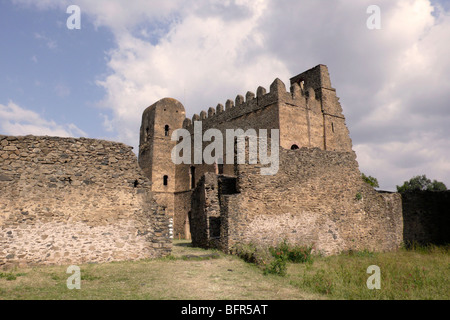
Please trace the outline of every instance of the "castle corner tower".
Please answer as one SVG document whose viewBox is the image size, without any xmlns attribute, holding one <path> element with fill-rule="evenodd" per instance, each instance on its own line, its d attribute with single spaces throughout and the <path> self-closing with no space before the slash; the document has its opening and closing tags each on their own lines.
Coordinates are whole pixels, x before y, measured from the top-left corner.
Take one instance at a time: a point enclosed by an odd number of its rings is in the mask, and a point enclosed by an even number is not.
<svg viewBox="0 0 450 320">
<path fill-rule="evenodd" d="M 143 113 L 140 131 L 139 158 L 139 164 L 145 174 L 152 182 L 152 192 L 158 204 L 163 205 L 166 209 L 166 214 L 173 218 L 174 212 L 174 196 L 176 185 L 176 166 L 171 160 L 171 152 L 177 142 L 170 139 L 174 130 L 182 128 L 183 122 L 185 119 L 185 107 L 178 101 L 171 98 L 163 98 L 146 109 Z"/>
</svg>

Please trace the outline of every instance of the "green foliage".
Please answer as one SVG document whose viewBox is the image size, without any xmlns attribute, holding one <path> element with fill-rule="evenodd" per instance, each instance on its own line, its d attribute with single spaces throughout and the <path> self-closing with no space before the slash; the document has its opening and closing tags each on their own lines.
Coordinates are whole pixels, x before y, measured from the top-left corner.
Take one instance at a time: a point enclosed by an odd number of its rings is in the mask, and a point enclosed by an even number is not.
<svg viewBox="0 0 450 320">
<path fill-rule="evenodd" d="M 412 178 L 408 181 L 404 181 L 403 185 L 401 186 L 395 186 L 397 187 L 397 191 L 401 193 L 403 192 L 407 192 L 419 190 L 436 191 L 446 191 L 447 189 L 446 185 L 442 182 L 435 180 L 432 181 L 425 176 L 427 175 L 420 175 Z"/>
<path fill-rule="evenodd" d="M 18 273 L 14 274 L 11 272 L 7 273 L 0 273 L 0 279 L 4 278 L 5 279 L 9 281 L 16 280 L 17 278 L 18 277 L 26 275 L 25 273 Z"/>
<path fill-rule="evenodd" d="M 273 258 L 268 248 L 255 245 L 251 243 L 249 244 L 238 244 L 234 246 L 233 253 L 238 256 L 246 262 L 253 263 L 259 266 L 264 266 L 270 263 Z"/>
<path fill-rule="evenodd" d="M 286 241 L 281 242 L 276 248 L 271 248 L 272 254 L 277 256 L 281 255 L 288 261 L 294 263 L 304 263 L 313 261 L 312 260 L 311 250 L 312 252 L 312 246 L 297 246 L 291 245 Z"/>
<path fill-rule="evenodd" d="M 430 187 L 426 190 L 437 191 L 446 191 L 447 189 L 446 185 L 442 182 L 435 180 L 433 180 Z"/>
<path fill-rule="evenodd" d="M 313 291 L 321 294 L 328 295 L 332 294 L 334 289 L 333 277 L 323 269 L 319 269 L 316 273 L 309 275 L 305 273 L 303 279 L 303 286 L 308 288 Z"/>
<path fill-rule="evenodd" d="M 81 272 L 81 280 L 88 281 L 92 281 L 101 279 L 101 277 L 92 275 L 92 274 L 85 272 L 87 271 L 82 271 L 84 272 Z"/>
<path fill-rule="evenodd" d="M 362 200 L 362 194 L 359 192 L 358 192 L 355 197 L 355 199 L 359 201 Z"/>
<path fill-rule="evenodd" d="M 366 176 L 363 172 L 362 175 L 361 175 L 364 182 L 368 183 L 370 185 L 375 188 L 379 188 L 379 184 L 377 179 L 371 176 Z"/>
<path fill-rule="evenodd" d="M 247 262 L 254 263 L 263 269 L 264 274 L 275 274 L 285 276 L 286 274 L 288 262 L 295 263 L 303 263 L 312 262 L 312 246 L 299 246 L 291 245 L 286 241 L 284 241 L 275 247 L 269 247 L 257 246 L 253 244 L 240 244 L 234 247 L 234 253 L 245 261 Z"/>
<path fill-rule="evenodd" d="M 277 256 L 273 257 L 276 258 L 272 260 L 269 264 L 265 266 L 264 270 L 264 274 L 276 274 L 281 276 L 285 276 L 287 271 L 287 261 L 286 256 L 282 255 L 280 252 L 276 252 Z"/>
</svg>

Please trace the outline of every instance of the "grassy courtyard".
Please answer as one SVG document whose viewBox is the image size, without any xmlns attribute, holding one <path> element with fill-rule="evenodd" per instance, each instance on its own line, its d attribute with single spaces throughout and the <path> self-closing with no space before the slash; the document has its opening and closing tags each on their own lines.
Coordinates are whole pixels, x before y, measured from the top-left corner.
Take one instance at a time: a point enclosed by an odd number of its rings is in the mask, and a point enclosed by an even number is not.
<svg viewBox="0 0 450 320">
<path fill-rule="evenodd" d="M 10 300 L 27 299 L 94 299 L 207 300 L 278 300 L 331 299 L 450 299 L 450 256 L 448 247 L 417 248 L 409 250 L 401 249 L 396 252 L 385 253 L 357 252 L 328 257 L 315 257 L 308 263 L 288 263 L 286 275 L 264 274 L 258 265 L 245 262 L 239 258 L 211 250 L 205 250 L 191 247 L 188 241 L 175 241 L 172 255 L 162 259 L 102 264 L 92 264 L 80 265 L 81 273 L 81 288 L 72 290 L 67 289 L 66 281 L 70 275 L 66 273 L 67 266 L 48 266 L 0 271 L 0 299 Z M 367 268 L 371 265 L 379 266 L 381 273 L 380 289 L 368 290 L 366 283 L 371 275 L 367 273 Z"/>
</svg>

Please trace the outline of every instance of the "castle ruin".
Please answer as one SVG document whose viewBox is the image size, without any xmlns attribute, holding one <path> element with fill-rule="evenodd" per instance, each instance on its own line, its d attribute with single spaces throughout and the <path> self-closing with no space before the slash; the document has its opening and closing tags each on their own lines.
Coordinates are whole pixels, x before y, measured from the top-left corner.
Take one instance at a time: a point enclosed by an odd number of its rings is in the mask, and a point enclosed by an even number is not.
<svg viewBox="0 0 450 320">
<path fill-rule="evenodd" d="M 167 208 L 167 213 L 173 217 L 174 235 L 184 238 L 192 237 L 193 245 L 219 248 L 228 253 L 237 242 L 263 243 L 272 245 L 284 240 L 300 244 L 315 245 L 316 249 L 326 254 L 352 249 L 390 250 L 399 246 L 402 240 L 401 198 L 397 193 L 379 193 L 362 181 L 352 144 L 339 100 L 331 83 L 327 67 L 319 65 L 290 79 L 290 91 L 279 78 L 273 82 L 268 91 L 263 87 L 230 100 L 193 116 L 192 120 L 185 117 L 185 110 L 181 103 L 171 98 L 161 99 L 143 112 L 140 134 L 139 163 L 152 183 L 152 190 L 158 202 Z M 211 128 L 219 130 L 224 136 L 227 129 L 279 130 L 279 171 L 274 175 L 260 175 L 261 164 L 231 164 L 219 159 L 216 164 L 194 164 L 194 158 L 189 163 L 175 164 L 171 161 L 171 153 L 177 142 L 170 139 L 174 130 L 183 128 L 190 132 L 190 136 L 194 139 L 194 123 L 201 120 L 202 133 Z"/>
<path fill-rule="evenodd" d="M 194 246 L 219 249 L 231 253 L 235 244 L 242 243 L 273 245 L 285 240 L 298 245 L 313 245 L 316 252 L 333 254 L 348 250 L 395 250 L 404 241 L 448 243 L 448 218 L 449 193 L 408 195 L 404 199 L 397 193 L 377 191 L 362 180 L 341 106 L 325 65 L 319 65 L 290 79 L 290 91 L 279 78 L 273 82 L 268 91 L 263 87 L 220 104 L 188 119 L 183 105 L 174 99 L 164 98 L 143 111 L 138 157 L 132 152 L 132 148 L 121 143 L 93 139 L 25 136 L 19 137 L 0 135 L 0 267 L 43 264 L 72 264 L 129 260 L 160 257 L 170 254 L 173 237 L 191 239 Z M 226 130 L 267 130 L 270 142 L 272 129 L 280 134 L 273 140 L 279 145 L 277 174 L 265 175 L 260 172 L 267 164 L 260 162 L 229 162 L 218 158 L 212 163 L 190 161 L 176 165 L 172 160 L 172 152 L 179 141 L 173 140 L 172 135 L 176 129 L 184 129 L 191 141 L 191 157 L 195 152 L 195 133 L 202 135 L 211 128 L 225 135 Z M 248 146 L 250 137 L 244 141 L 246 158 L 251 156 Z M 230 150 L 224 148 L 222 156 L 228 159 Z M 201 149 L 208 147 L 208 141 L 201 141 Z M 233 158 L 239 141 L 234 141 Z M 196 127 L 201 122 L 201 133 Z"/>
</svg>

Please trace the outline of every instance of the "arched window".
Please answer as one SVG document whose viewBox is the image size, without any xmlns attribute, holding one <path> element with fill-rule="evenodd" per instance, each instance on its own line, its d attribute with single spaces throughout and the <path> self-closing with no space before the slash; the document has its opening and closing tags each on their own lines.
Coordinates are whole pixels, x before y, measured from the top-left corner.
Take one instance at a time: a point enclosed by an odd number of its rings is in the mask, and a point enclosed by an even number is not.
<svg viewBox="0 0 450 320">
<path fill-rule="evenodd" d="M 164 186 L 167 186 L 168 184 L 168 177 L 166 174 L 163 178 L 163 182 Z"/>
<path fill-rule="evenodd" d="M 291 146 L 291 150 L 295 150 L 299 149 L 298 145 L 294 144 Z"/>
<path fill-rule="evenodd" d="M 165 136 L 169 136 L 169 129 L 170 129 L 169 125 L 165 125 Z"/>
<path fill-rule="evenodd" d="M 145 131 L 144 141 L 147 142 L 148 140 L 149 132 L 149 128 L 147 127 Z"/>
</svg>

